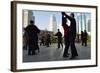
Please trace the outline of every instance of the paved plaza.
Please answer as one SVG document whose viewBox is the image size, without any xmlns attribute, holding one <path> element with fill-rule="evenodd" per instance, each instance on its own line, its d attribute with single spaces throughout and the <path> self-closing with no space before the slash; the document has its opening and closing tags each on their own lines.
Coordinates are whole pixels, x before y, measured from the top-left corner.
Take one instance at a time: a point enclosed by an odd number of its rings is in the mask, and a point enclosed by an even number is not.
<svg viewBox="0 0 100 73">
<path fill-rule="evenodd" d="M 87 47 L 81 45 L 81 43 L 77 43 L 75 44 L 77 49 L 78 55 L 75 59 L 70 59 L 71 55 L 70 51 L 71 52 L 69 47 L 69 49 L 68 53 L 69 51 L 69 57 L 65 58 L 63 58 L 64 47 L 63 49 L 62 46 L 59 50 L 57 47 L 57 44 L 51 44 L 50 47 L 43 46 L 39 46 L 40 48 L 40 52 L 35 55 L 30 55 L 32 56 L 28 55 L 28 51 L 27 50 L 23 50 L 23 62 L 34 62 L 47 61 L 55 61 L 68 60 L 79 60 L 90 59 L 91 57 L 91 48 L 89 43 Z"/>
</svg>

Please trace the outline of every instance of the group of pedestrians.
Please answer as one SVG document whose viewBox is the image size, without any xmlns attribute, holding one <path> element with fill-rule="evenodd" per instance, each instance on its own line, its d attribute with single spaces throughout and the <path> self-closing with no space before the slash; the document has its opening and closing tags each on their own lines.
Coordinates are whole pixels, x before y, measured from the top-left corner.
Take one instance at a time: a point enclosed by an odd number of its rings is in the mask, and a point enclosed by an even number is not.
<svg viewBox="0 0 100 73">
<path fill-rule="evenodd" d="M 42 34 L 40 40 L 40 47 L 41 45 L 49 47 L 51 44 L 51 36 L 49 32 L 46 32 Z"/>
<path fill-rule="evenodd" d="M 88 35 L 85 29 L 83 33 L 83 31 L 81 31 L 81 38 L 82 46 L 87 46 L 87 43 Z"/>
</svg>

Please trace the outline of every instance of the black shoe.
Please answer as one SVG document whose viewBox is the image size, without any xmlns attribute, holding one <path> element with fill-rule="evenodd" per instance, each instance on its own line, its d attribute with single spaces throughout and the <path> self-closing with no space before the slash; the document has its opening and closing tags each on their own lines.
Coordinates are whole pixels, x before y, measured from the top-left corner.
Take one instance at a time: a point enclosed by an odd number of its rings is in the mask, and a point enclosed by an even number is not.
<svg viewBox="0 0 100 73">
<path fill-rule="evenodd" d="M 67 54 L 63 54 L 63 57 L 69 57 L 70 54 L 68 52 Z"/>
<path fill-rule="evenodd" d="M 63 57 L 70 57 L 67 55 L 63 55 Z"/>
<path fill-rule="evenodd" d="M 71 57 L 70 59 L 75 59 L 75 57 Z"/>
<path fill-rule="evenodd" d="M 33 52 L 32 55 L 36 55 L 36 52 Z"/>
<path fill-rule="evenodd" d="M 69 59 L 74 59 L 79 55 L 75 55 L 76 56 L 73 56 Z"/>
</svg>

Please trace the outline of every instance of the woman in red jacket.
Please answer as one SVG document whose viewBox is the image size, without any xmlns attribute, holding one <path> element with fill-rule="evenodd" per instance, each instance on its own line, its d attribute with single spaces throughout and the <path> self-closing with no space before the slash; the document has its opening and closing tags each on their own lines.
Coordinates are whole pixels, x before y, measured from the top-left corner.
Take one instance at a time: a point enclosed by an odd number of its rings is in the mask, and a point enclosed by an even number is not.
<svg viewBox="0 0 100 73">
<path fill-rule="evenodd" d="M 67 20 L 65 16 L 65 14 L 66 13 L 62 12 L 62 25 L 64 32 L 64 37 L 65 47 L 63 57 L 68 57 L 69 53 L 68 55 L 69 44 L 70 46 L 69 33 L 69 26 L 66 24 Z"/>
</svg>

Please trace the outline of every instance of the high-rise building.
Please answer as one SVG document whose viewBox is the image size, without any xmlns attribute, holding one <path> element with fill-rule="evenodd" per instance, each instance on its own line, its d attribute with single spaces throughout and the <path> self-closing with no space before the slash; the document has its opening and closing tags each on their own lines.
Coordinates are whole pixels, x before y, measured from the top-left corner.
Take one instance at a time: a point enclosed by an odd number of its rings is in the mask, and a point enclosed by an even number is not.
<svg viewBox="0 0 100 73">
<path fill-rule="evenodd" d="M 57 33 L 57 24 L 56 17 L 53 15 L 51 15 L 50 18 L 49 27 L 49 31 L 52 31 L 54 34 Z"/>
<path fill-rule="evenodd" d="M 23 10 L 23 27 L 27 27 L 29 25 L 30 21 L 31 20 L 35 21 L 35 17 L 33 15 L 33 11 L 31 10 Z"/>
</svg>

